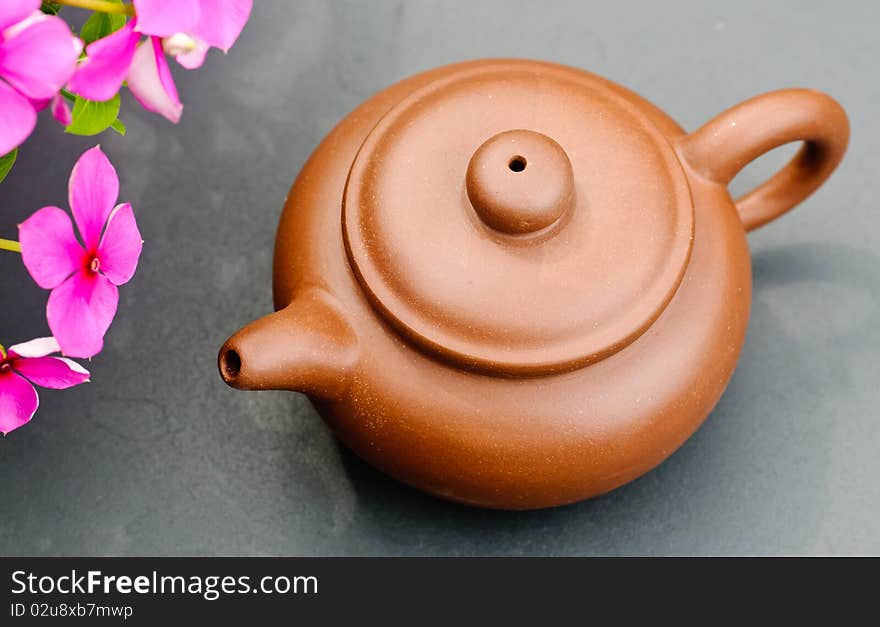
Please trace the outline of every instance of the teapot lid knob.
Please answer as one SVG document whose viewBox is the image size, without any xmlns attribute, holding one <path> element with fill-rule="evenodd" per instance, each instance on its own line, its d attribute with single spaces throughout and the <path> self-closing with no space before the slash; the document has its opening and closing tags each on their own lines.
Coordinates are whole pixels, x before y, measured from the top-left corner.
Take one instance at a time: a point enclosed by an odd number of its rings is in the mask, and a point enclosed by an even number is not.
<svg viewBox="0 0 880 627">
<path fill-rule="evenodd" d="M 482 144 L 473 155 L 469 163 L 466 176 L 466 187 L 469 200 L 483 223 L 500 232 L 515 235 L 521 235 L 543 231 L 558 221 L 573 206 L 574 178 L 571 162 L 562 147 L 555 141 L 544 134 L 528 130 L 511 130 L 494 135 Z"/>
</svg>

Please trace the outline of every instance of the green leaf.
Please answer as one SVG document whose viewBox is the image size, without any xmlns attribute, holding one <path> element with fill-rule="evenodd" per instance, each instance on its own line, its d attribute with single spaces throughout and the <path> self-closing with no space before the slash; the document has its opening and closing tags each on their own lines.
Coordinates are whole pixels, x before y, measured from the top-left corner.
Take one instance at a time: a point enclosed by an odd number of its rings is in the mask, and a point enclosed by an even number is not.
<svg viewBox="0 0 880 627">
<path fill-rule="evenodd" d="M 120 108 L 120 98 L 118 94 L 106 102 L 89 101 L 77 95 L 72 112 L 72 123 L 65 128 L 67 133 L 78 135 L 89 136 L 98 134 L 110 127 L 117 119 Z"/>
<path fill-rule="evenodd" d="M 126 22 L 126 16 L 122 14 L 112 14 L 96 12 L 85 22 L 79 35 L 86 45 L 109 35 L 123 27 Z"/>
<path fill-rule="evenodd" d="M 125 125 L 122 121 L 117 118 L 110 126 L 112 129 L 122 136 L 125 136 L 127 130 Z"/>
<path fill-rule="evenodd" d="M 4 180 L 15 163 L 17 157 L 18 149 L 16 148 L 0 158 L 0 183 Z"/>
<path fill-rule="evenodd" d="M 47 1 L 43 1 L 41 5 L 41 11 L 45 14 L 53 15 L 57 15 L 60 10 L 61 5 L 56 2 Z"/>
</svg>

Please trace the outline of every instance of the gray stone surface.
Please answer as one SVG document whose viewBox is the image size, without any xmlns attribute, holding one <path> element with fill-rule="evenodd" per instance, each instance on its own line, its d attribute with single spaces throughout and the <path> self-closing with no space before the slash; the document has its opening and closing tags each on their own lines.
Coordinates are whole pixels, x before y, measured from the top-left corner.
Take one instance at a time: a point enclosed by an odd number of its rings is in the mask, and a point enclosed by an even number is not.
<svg viewBox="0 0 880 627">
<path fill-rule="evenodd" d="M 0 554 L 64 555 L 667 554 L 880 554 L 880 411 L 880 237 L 877 187 L 880 85 L 878 78 L 880 4 L 787 1 L 691 2 L 315 2 L 257 0 L 252 21 L 228 58 L 214 53 L 200 72 L 175 71 L 186 110 L 178 127 L 124 102 L 128 136 L 103 135 L 99 140 L 120 170 L 123 199 L 133 202 L 146 243 L 139 273 L 125 290 L 104 352 L 91 363 L 94 383 L 67 392 L 41 392 L 42 406 L 33 422 L 0 442 Z M 238 393 L 224 387 L 215 370 L 216 351 L 229 332 L 271 308 L 270 261 L 276 218 L 290 183 L 317 142 L 341 117 L 370 94 L 402 77 L 435 65 L 481 56 L 531 56 L 580 66 L 632 87 L 692 129 L 720 111 L 752 95 L 783 86 L 811 86 L 835 95 L 850 112 L 854 135 L 847 159 L 832 180 L 798 210 L 750 237 L 754 262 L 754 303 L 746 347 L 728 391 L 701 430 L 655 472 L 602 498 L 551 511 L 511 513 L 472 510 L 425 497 L 371 469 L 337 444 L 304 397 L 288 393 Z M 97 140 L 72 138 L 44 118 L 0 192 L 0 236 L 15 236 L 15 224 L 46 203 L 66 206 L 66 176 L 78 155 Z M 45 293 L 33 285 L 14 255 L 0 255 L 0 340 L 7 344 L 45 334 Z M 734 185 L 741 192 L 769 175 L 791 151 L 784 149 L 749 168 Z"/>
</svg>

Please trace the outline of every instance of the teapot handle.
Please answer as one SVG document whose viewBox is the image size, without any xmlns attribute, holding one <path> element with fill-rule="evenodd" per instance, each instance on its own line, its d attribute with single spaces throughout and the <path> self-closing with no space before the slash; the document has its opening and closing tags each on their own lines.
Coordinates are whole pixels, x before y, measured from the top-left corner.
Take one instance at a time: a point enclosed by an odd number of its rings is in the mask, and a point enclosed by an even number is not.
<svg viewBox="0 0 880 627">
<path fill-rule="evenodd" d="M 775 219 L 805 199 L 825 181 L 841 160 L 849 140 L 849 123 L 843 108 L 832 98 L 820 92 L 806 89 L 783 89 L 752 98 L 720 114 L 693 133 L 683 138 L 679 146 L 684 159 L 699 175 L 725 186 L 749 163 L 772 149 L 794 141 L 804 141 L 804 145 L 785 167 L 758 187 L 736 200 L 735 204 L 745 229 L 751 231 Z"/>
</svg>

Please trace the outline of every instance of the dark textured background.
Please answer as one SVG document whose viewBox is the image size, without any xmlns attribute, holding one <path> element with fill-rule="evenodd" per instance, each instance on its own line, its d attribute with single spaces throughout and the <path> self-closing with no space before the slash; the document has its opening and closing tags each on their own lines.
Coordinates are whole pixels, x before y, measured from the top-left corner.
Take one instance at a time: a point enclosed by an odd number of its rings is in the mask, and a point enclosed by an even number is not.
<svg viewBox="0 0 880 627">
<path fill-rule="evenodd" d="M 94 383 L 66 392 L 41 392 L 42 406 L 33 422 L 0 442 L 0 554 L 291 554 L 629 554 L 880 553 L 880 411 L 880 240 L 877 183 L 880 161 L 878 4 L 789 1 L 689 2 L 313 2 L 257 0 L 252 20 L 228 58 L 214 53 L 200 72 L 175 71 L 186 108 L 179 127 L 124 102 L 128 137 L 72 138 L 46 118 L 23 149 L 19 163 L 0 191 L 0 236 L 15 237 L 15 225 L 44 204 L 66 205 L 66 178 L 79 153 L 99 140 L 121 172 L 121 198 L 133 202 L 146 243 L 138 275 L 122 292 L 120 311 L 101 354 L 90 364 Z M 701 430 L 660 468 L 622 489 L 588 502 L 549 511 L 506 513 L 465 508 L 426 497 L 372 470 L 337 444 L 304 397 L 288 393 L 238 393 L 224 387 L 215 370 L 216 350 L 230 332 L 271 308 L 270 262 L 275 225 L 286 190 L 312 149 L 340 118 L 370 94 L 407 75 L 443 63 L 483 56 L 537 57 L 583 67 L 630 86 L 692 129 L 746 97 L 786 85 L 826 89 L 847 107 L 855 133 L 849 153 L 837 175 L 797 211 L 751 236 L 755 290 L 748 342 L 728 391 Z M 43 292 L 33 285 L 15 256 L 0 252 L 0 341 L 7 344 L 46 334 Z M 751 167 L 734 185 L 740 192 L 762 180 L 791 152 L 782 150 Z"/>
</svg>

